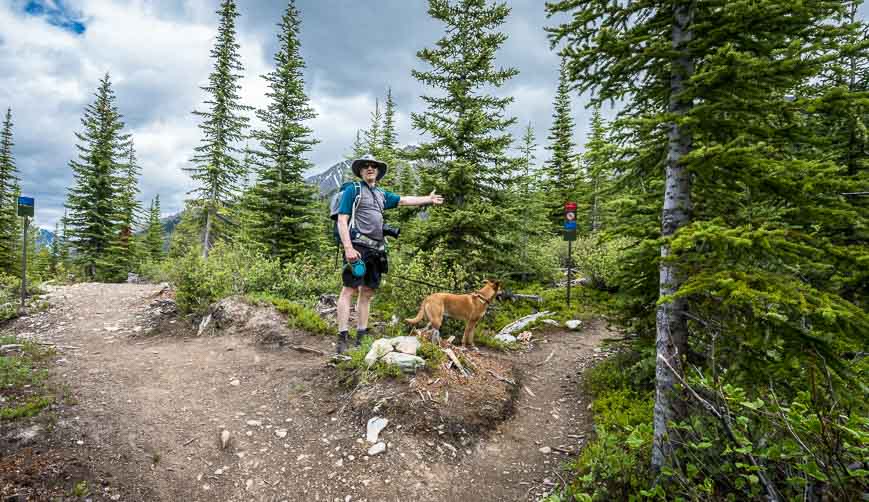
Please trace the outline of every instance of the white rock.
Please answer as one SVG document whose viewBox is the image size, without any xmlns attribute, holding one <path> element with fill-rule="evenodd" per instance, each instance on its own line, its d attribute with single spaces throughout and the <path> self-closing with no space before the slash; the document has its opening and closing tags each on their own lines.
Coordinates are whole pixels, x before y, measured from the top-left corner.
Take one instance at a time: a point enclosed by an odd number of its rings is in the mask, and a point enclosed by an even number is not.
<svg viewBox="0 0 869 502">
<path fill-rule="evenodd" d="M 540 453 L 546 454 L 550 454 L 552 450 L 551 449 L 550 447 L 546 446 L 539 448 Z"/>
<path fill-rule="evenodd" d="M 221 433 L 221 448 L 224 449 L 228 446 L 230 438 L 230 432 L 227 430 L 223 430 Z"/>
<path fill-rule="evenodd" d="M 368 367 L 372 366 L 382 357 L 393 350 L 393 347 L 389 339 L 385 339 L 381 338 L 374 341 L 368 353 L 365 357 L 364 360 Z"/>
<path fill-rule="evenodd" d="M 253 487 L 253 483 L 254 483 L 253 479 L 247 479 L 245 483 L 245 489 L 249 491 Z"/>
<path fill-rule="evenodd" d="M 391 342 L 396 351 L 407 354 L 416 355 L 417 351 L 421 345 L 421 343 L 417 337 L 413 336 L 401 336 L 390 339 Z"/>
<path fill-rule="evenodd" d="M 580 320 L 569 320 L 565 322 L 565 326 L 569 329 L 572 330 L 576 330 L 580 329 L 582 325 L 582 321 Z"/>
<path fill-rule="evenodd" d="M 413 373 L 420 367 L 425 367 L 425 360 L 419 357 L 399 352 L 390 352 L 381 358 L 384 363 L 398 366 L 403 371 L 407 373 Z"/>
<path fill-rule="evenodd" d="M 560 326 L 559 322 L 555 320 L 551 319 L 544 319 L 542 322 L 545 324 L 552 326 Z"/>
<path fill-rule="evenodd" d="M 495 339 L 503 343 L 514 343 L 518 340 L 517 339 L 514 335 L 503 333 L 505 334 L 499 334 L 495 336 Z"/>
<path fill-rule="evenodd" d="M 389 421 L 388 419 L 380 417 L 372 417 L 367 424 L 367 429 L 366 438 L 369 443 L 373 444 L 378 442 L 379 433 L 388 425 Z"/>
<path fill-rule="evenodd" d="M 238 386 L 240 385 L 240 381 L 237 379 L 233 379 L 230 383 L 230 385 L 234 386 Z"/>
<path fill-rule="evenodd" d="M 386 444 L 383 442 L 379 442 L 371 446 L 368 450 L 368 456 L 374 456 L 380 454 L 386 451 Z"/>
<path fill-rule="evenodd" d="M 286 437 L 288 433 L 287 429 L 276 429 L 274 432 L 275 436 L 279 438 L 284 438 Z"/>
<path fill-rule="evenodd" d="M 258 427 L 262 425 L 262 422 L 259 420 L 247 420 L 246 423 L 248 426 L 257 427 Z"/>
</svg>

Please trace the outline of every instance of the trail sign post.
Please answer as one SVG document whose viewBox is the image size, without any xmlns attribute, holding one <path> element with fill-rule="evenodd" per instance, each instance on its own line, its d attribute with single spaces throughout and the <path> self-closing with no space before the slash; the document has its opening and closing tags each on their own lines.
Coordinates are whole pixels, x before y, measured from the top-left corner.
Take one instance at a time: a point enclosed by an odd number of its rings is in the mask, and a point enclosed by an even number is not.
<svg viewBox="0 0 869 502">
<path fill-rule="evenodd" d="M 34 217 L 35 199 L 30 197 L 19 197 L 18 200 L 17 212 L 18 216 L 24 218 L 23 227 L 22 252 L 22 262 L 21 291 L 20 306 L 19 310 L 22 314 L 25 309 L 26 286 L 27 244 L 27 234 L 29 223 L 29 218 Z"/>
<path fill-rule="evenodd" d="M 576 240 L 576 214 L 577 204 L 574 202 L 565 202 L 564 207 L 565 214 L 564 233 L 564 240 L 568 242 L 567 284 L 567 305 L 570 306 L 570 294 L 572 278 L 572 242 Z"/>
</svg>

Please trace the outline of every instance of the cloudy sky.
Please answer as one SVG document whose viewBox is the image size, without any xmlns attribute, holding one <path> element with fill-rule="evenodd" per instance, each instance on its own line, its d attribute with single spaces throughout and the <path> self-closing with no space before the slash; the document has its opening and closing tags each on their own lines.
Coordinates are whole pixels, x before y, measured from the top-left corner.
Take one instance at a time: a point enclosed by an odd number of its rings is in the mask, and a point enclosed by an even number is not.
<svg viewBox="0 0 869 502">
<path fill-rule="evenodd" d="M 218 0 L 0 0 L 0 108 L 12 107 L 16 147 L 14 152 L 22 179 L 23 193 L 37 198 L 37 224 L 51 230 L 63 211 L 63 204 L 72 176 L 67 162 L 75 155 L 75 135 L 84 106 L 92 101 L 99 78 L 110 71 L 121 113 L 134 138 L 142 171 L 140 182 L 143 202 L 159 193 L 164 215 L 180 211 L 193 184 L 183 170 L 201 137 L 192 110 L 201 109 L 204 96 L 199 86 L 206 82 L 212 64 L 209 54 L 215 36 Z M 418 50 L 430 46 L 444 33 L 441 25 L 428 17 L 426 0 L 296 0 L 302 15 L 302 53 L 307 63 L 306 88 L 319 117 L 311 123 L 319 142 L 311 154 L 315 173 L 342 159 L 351 147 L 357 129 L 366 127 L 375 102 L 391 86 L 398 110 L 399 142 L 416 143 L 422 138 L 410 127 L 409 113 L 424 109 L 419 96 L 427 91 L 410 76 L 411 69 L 425 69 L 415 55 Z M 542 26 L 555 23 L 546 19 L 542 0 L 507 0 L 513 10 L 504 30 L 510 36 L 499 54 L 499 65 L 517 67 L 521 73 L 498 92 L 516 98 L 508 111 L 520 121 L 514 133 L 530 121 L 535 126 L 539 145 L 538 160 L 547 157 L 543 147 L 551 121 L 551 104 L 557 82 L 558 58 L 550 49 Z M 276 25 L 286 6 L 286 0 L 239 0 L 239 41 L 245 72 L 242 95 L 246 105 L 263 106 L 265 85 L 259 76 L 269 71 L 275 46 Z M 589 115 L 584 97 L 575 96 L 576 143 L 584 143 Z"/>
</svg>

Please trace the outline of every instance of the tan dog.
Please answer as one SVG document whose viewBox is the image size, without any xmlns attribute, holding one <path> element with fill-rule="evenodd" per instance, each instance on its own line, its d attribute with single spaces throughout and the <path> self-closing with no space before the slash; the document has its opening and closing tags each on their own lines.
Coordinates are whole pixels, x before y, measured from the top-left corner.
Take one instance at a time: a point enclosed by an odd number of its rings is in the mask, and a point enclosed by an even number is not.
<svg viewBox="0 0 869 502">
<path fill-rule="evenodd" d="M 474 293 L 466 294 L 434 293 L 424 299 L 416 317 L 404 320 L 411 325 L 416 325 L 425 317 L 433 329 L 432 342 L 437 344 L 440 339 L 440 330 L 444 316 L 467 321 L 462 341 L 464 346 L 474 346 L 474 330 L 477 323 L 486 312 L 489 305 L 494 299 L 500 288 L 500 282 L 486 280 L 482 288 Z"/>
</svg>

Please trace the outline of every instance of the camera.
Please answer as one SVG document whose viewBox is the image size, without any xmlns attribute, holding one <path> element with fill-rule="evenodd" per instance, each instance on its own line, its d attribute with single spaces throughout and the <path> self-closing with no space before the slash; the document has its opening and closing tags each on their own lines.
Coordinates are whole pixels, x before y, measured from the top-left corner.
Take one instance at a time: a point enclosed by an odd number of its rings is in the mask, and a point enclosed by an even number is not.
<svg viewBox="0 0 869 502">
<path fill-rule="evenodd" d="M 382 228 L 382 232 L 385 237 L 389 237 L 398 238 L 400 233 L 400 228 L 389 225 L 384 223 Z"/>
</svg>

